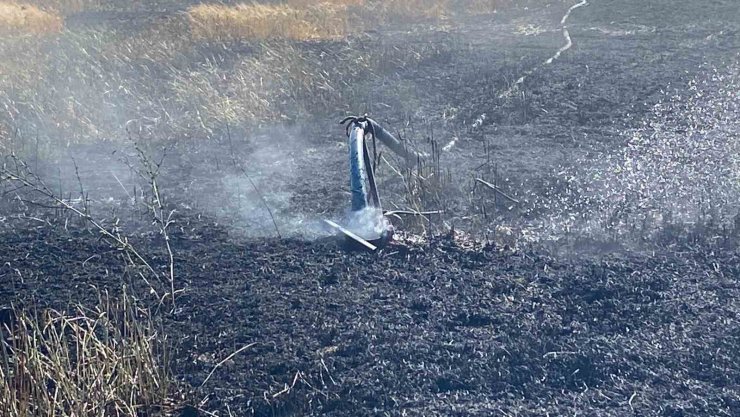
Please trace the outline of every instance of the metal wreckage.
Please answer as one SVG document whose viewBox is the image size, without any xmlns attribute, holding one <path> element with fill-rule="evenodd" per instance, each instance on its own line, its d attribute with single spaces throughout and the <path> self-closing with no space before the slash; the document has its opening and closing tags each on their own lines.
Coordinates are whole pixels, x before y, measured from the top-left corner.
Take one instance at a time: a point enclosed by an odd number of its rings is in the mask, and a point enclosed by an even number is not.
<svg viewBox="0 0 740 417">
<path fill-rule="evenodd" d="M 329 220 L 324 221 L 347 238 L 348 243 L 366 248 L 373 251 L 385 245 L 393 238 L 393 227 L 383 212 L 375 179 L 375 175 L 367 141 L 372 140 L 374 152 L 376 139 L 407 161 L 413 161 L 421 158 L 421 154 L 410 149 L 402 142 L 372 119 L 366 116 L 350 116 L 342 120 L 339 124 L 346 125 L 346 133 L 348 138 L 351 200 L 350 213 L 347 220 L 347 224 L 343 226 Z"/>
</svg>

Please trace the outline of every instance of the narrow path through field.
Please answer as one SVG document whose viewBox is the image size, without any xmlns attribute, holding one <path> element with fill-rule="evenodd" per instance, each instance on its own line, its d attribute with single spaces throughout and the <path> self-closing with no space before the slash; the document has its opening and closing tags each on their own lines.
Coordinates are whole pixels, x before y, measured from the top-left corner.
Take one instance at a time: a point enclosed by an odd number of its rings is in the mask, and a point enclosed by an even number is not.
<svg viewBox="0 0 740 417">
<path fill-rule="evenodd" d="M 589 1 L 583 0 L 582 1 L 570 7 L 561 19 L 560 24 L 563 36 L 565 40 L 565 44 L 560 48 L 550 57 L 542 63 L 534 67 L 527 71 L 519 78 L 506 90 L 499 95 L 499 98 L 505 98 L 510 96 L 526 79 L 528 77 L 544 65 L 549 65 L 561 56 L 561 54 L 571 48 L 573 44 L 572 40 L 568 31 L 566 23 L 572 12 L 574 10 L 580 7 L 587 6 Z"/>
<path fill-rule="evenodd" d="M 571 14 L 575 9 L 589 5 L 588 0 L 583 0 L 569 7 L 559 22 L 561 31 L 566 43 L 558 49 L 554 54 L 541 63 L 523 72 L 521 76 L 505 90 L 498 95 L 499 99 L 509 98 L 516 89 L 530 76 L 545 65 L 550 65 L 556 60 L 565 52 L 573 46 L 572 40 L 566 24 Z M 458 138 L 453 136 L 453 139 L 443 146 L 442 150 L 447 153 L 456 145 Z M 484 112 L 476 120 L 473 125 L 474 127 L 482 125 L 487 116 Z"/>
</svg>

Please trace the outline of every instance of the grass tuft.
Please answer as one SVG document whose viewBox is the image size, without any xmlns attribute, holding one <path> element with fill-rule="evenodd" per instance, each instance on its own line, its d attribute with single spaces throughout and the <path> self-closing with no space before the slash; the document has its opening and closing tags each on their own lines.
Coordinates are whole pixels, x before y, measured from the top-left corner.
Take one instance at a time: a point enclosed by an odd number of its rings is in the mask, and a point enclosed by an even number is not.
<svg viewBox="0 0 740 417">
<path fill-rule="evenodd" d="M 102 296 L 96 308 L 89 309 L 79 306 L 71 313 L 50 310 L 42 311 L 15 309 L 11 315 L 13 321 L 0 324 L 0 406 L 5 417 L 48 416 L 71 417 L 161 415 L 172 408 L 170 376 L 167 370 L 166 352 L 163 348 L 164 339 L 155 330 L 146 311 L 139 308 L 133 298 L 125 294 L 117 301 Z"/>
</svg>

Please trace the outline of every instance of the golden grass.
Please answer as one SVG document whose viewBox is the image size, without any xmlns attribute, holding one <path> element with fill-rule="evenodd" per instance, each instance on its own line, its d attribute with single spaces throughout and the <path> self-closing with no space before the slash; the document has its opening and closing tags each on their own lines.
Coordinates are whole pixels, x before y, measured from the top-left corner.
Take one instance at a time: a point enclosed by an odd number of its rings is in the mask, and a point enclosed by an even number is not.
<svg viewBox="0 0 740 417">
<path fill-rule="evenodd" d="M 365 0 L 287 0 L 286 4 L 293 7 L 305 7 L 316 6 L 322 4 L 329 4 L 337 6 L 361 6 L 365 5 Z"/>
<path fill-rule="evenodd" d="M 173 403 L 171 399 L 172 387 L 165 341 L 148 317 L 148 312 L 139 307 L 133 297 L 124 293 L 120 301 L 101 296 L 100 303 L 91 310 L 79 306 L 71 313 L 49 310 L 14 310 L 14 322 L 0 327 L 0 409 L 3 417 L 54 416 L 61 417 L 115 416 L 164 415 Z"/>
<path fill-rule="evenodd" d="M 326 3 L 300 8 L 284 4 L 271 5 L 255 4 L 243 4 L 232 6 L 213 4 L 203 4 L 192 7 L 187 12 L 193 35 L 201 39 L 278 39 L 309 40 L 338 38 L 346 35 L 349 29 L 345 6 L 336 2 L 334 4 Z"/>
<path fill-rule="evenodd" d="M 371 15 L 370 21 L 403 22 L 410 22 L 427 19 L 442 20 L 456 14 L 477 14 L 492 12 L 501 0 L 300 0 L 285 0 L 281 4 L 261 4 L 257 3 L 232 5 L 215 4 L 202 4 L 191 7 L 187 13 L 193 35 L 199 39 L 219 40 L 250 39 L 277 39 L 308 40 L 340 38 L 354 31 L 367 29 L 367 22 Z"/>
<path fill-rule="evenodd" d="M 120 124 L 145 114 L 155 116 L 158 123 L 149 127 L 150 136 L 173 136 L 214 137 L 222 127 L 302 117 L 330 110 L 367 107 L 368 94 L 356 88 L 366 76 L 392 70 L 449 52 L 446 45 L 431 44 L 376 48 L 370 51 L 354 47 L 350 42 L 337 42 L 330 56 L 292 42 L 258 42 L 260 38 L 314 39 L 376 28 L 407 28 L 409 23 L 434 24 L 433 18 L 392 18 L 404 14 L 418 15 L 419 11 L 409 5 L 437 6 L 444 2 L 452 7 L 452 18 L 470 13 L 471 9 L 459 5 L 502 3 L 515 0 L 334 0 L 327 10 L 338 10 L 340 24 L 330 24 L 328 19 L 308 19 L 317 7 L 314 0 L 283 0 L 297 5 L 282 4 L 278 6 L 201 6 L 190 10 L 191 20 L 181 15 L 138 33 L 121 33 L 103 28 L 89 31 L 65 30 L 55 36 L 0 36 L 0 154 L 32 152 L 28 139 L 36 130 L 52 144 L 61 138 L 68 143 L 79 143 L 100 138 L 122 138 L 126 131 Z M 333 31 L 310 29 L 282 31 L 281 27 L 296 19 L 330 27 Z M 229 39 L 256 39 L 247 54 L 227 43 Z M 222 65 L 219 58 L 202 63 L 204 51 L 216 46 L 216 57 L 229 54 L 228 65 Z M 37 4 L 73 0 L 23 0 Z M 246 16 L 257 22 L 254 26 L 245 25 Z M 256 10 L 269 10 L 271 14 L 256 15 Z M 413 102 L 407 99 L 404 105 L 413 108 Z M 305 10 L 298 7 L 299 2 L 306 2 Z M 274 16 L 276 9 L 284 14 Z"/>
<path fill-rule="evenodd" d="M 63 21 L 61 17 L 54 13 L 45 11 L 35 6 L 25 4 L 6 2 L 0 2 L 0 33 L 23 34 L 43 34 L 59 32 L 63 26 Z"/>
</svg>

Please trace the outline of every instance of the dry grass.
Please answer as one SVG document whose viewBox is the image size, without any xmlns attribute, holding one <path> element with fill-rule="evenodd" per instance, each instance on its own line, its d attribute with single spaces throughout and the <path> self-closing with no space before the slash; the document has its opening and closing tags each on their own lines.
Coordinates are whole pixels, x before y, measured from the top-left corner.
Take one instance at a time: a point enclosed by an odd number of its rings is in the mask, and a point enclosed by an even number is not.
<svg viewBox="0 0 740 417">
<path fill-rule="evenodd" d="M 187 12 L 193 34 L 196 38 L 217 40 L 240 39 L 282 39 L 303 40 L 330 39 L 342 37 L 348 33 L 349 27 L 345 5 L 335 2 L 299 8 L 288 5 L 279 5 L 245 4 L 230 6 L 215 4 L 203 4 L 192 7 Z"/>
<path fill-rule="evenodd" d="M 52 12 L 45 11 L 35 6 L 11 2 L 0 2 L 0 34 L 40 34 L 57 33 L 63 28 L 63 21 L 61 17 Z"/>
<path fill-rule="evenodd" d="M 304 40 L 329 39 L 339 38 L 355 31 L 366 29 L 370 23 L 375 24 L 383 21 L 397 23 L 430 19 L 443 20 L 455 14 L 479 14 L 493 11 L 500 0 L 393 0 L 377 1 L 355 0 L 287 0 L 283 4 L 242 4 L 234 5 L 212 4 L 201 4 L 192 7 L 187 11 L 192 30 L 196 38 L 214 40 L 257 39 L 281 39 Z"/>
<path fill-rule="evenodd" d="M 450 15 L 452 11 L 452 5 L 450 0 L 386 0 L 378 3 L 378 9 L 381 14 L 388 17 L 390 20 L 426 18 L 443 19 Z"/>
<path fill-rule="evenodd" d="M 316 6 L 322 4 L 329 4 L 337 6 L 361 6 L 365 5 L 366 1 L 364 0 L 287 0 L 287 5 L 294 7 L 307 7 Z"/>
<path fill-rule="evenodd" d="M 145 138 L 194 137 L 217 137 L 225 126 L 240 126 L 289 119 L 296 120 L 325 111 L 371 110 L 373 96 L 362 87 L 367 78 L 426 60 L 434 60 L 456 48 L 454 44 L 442 47 L 438 44 L 385 45 L 373 42 L 374 46 L 338 41 L 328 50 L 309 48 L 290 42 L 255 41 L 247 48 L 229 41 L 253 37 L 254 27 L 233 26 L 249 13 L 223 19 L 217 15 L 213 24 L 201 20 L 202 38 L 187 36 L 193 23 L 185 16 L 166 25 L 157 20 L 156 28 L 134 33 L 106 29 L 66 30 L 55 36 L 0 36 L 0 153 L 14 152 L 24 157 L 51 156 L 66 144 L 87 142 L 102 139 L 124 139 L 133 122 Z M 335 0 L 337 9 L 347 8 L 347 13 L 340 13 L 341 25 L 330 25 L 336 34 L 345 31 L 343 24 L 372 17 L 380 2 L 365 0 L 358 8 L 350 5 L 359 0 Z M 279 29 L 283 24 L 262 17 L 261 36 L 287 37 Z M 415 108 L 414 92 L 392 91 L 393 96 L 404 96 L 403 108 Z M 284 4 L 277 9 L 290 11 L 305 21 L 313 5 L 302 11 Z M 292 38 L 317 38 L 316 32 L 305 30 L 291 33 Z M 202 18 L 212 17 L 210 5 L 191 9 L 191 17 L 203 10 Z M 253 6 L 233 7 L 217 6 L 216 11 L 259 10 Z"/>
<path fill-rule="evenodd" d="M 5 132 L 0 134 L 0 154 L 12 152 L 26 158 L 51 156 L 66 144 L 89 142 L 104 138 L 111 140 L 124 139 L 133 126 L 147 139 L 178 137 L 216 138 L 226 126 L 242 126 L 288 119 L 296 120 L 323 112 L 369 109 L 371 98 L 362 86 L 364 81 L 373 74 L 389 71 L 426 60 L 434 60 L 454 49 L 455 45 L 417 44 L 373 47 L 369 45 L 358 46 L 345 42 L 337 42 L 331 51 L 304 47 L 287 42 L 257 42 L 249 49 L 227 43 L 194 41 L 175 28 L 163 28 L 163 33 L 150 31 L 133 35 L 104 31 L 65 31 L 54 37 L 0 38 L 0 76 L 0 124 Z M 404 108 L 412 108 L 419 104 L 408 98 L 404 100 Z M 392 94 L 406 96 L 406 89 Z M 40 147 L 36 146 L 35 137 L 40 138 Z"/>
<path fill-rule="evenodd" d="M 160 415 L 167 407 L 171 388 L 162 338 L 154 329 L 146 311 L 139 308 L 133 298 L 124 293 L 119 302 L 102 296 L 97 307 L 91 310 L 79 306 L 72 314 L 53 310 L 42 311 L 16 310 L 14 322 L 0 327 L 0 408 L 4 417 L 50 416 L 69 417 Z"/>
</svg>

